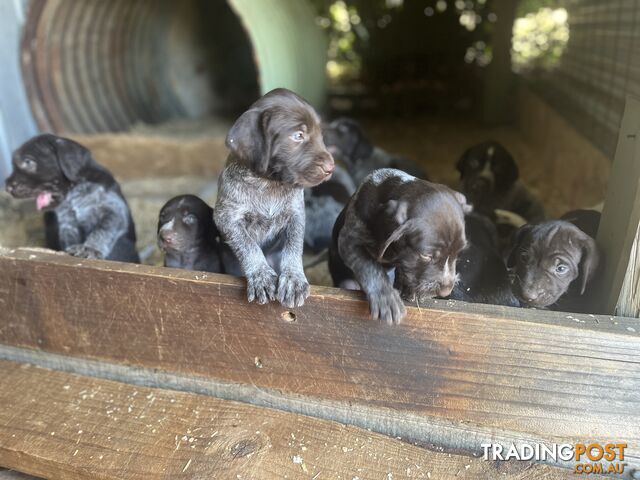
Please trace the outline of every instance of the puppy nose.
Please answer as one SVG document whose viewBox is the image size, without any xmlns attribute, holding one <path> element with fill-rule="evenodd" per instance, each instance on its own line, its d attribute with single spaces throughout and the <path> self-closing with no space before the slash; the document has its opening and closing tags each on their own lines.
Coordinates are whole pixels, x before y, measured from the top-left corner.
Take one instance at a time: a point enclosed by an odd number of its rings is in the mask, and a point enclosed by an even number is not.
<svg viewBox="0 0 640 480">
<path fill-rule="evenodd" d="M 524 300 L 529 302 L 537 300 L 539 298 L 539 294 L 538 292 L 528 291 L 527 292 L 523 292 L 523 296 Z"/>
</svg>

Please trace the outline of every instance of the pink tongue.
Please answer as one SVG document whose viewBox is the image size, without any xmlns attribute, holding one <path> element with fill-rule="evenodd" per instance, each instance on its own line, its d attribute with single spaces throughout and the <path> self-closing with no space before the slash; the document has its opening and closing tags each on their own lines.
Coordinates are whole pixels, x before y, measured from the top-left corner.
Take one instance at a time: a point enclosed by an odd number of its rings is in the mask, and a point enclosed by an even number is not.
<svg viewBox="0 0 640 480">
<path fill-rule="evenodd" d="M 49 206 L 52 200 L 52 196 L 50 192 L 45 191 L 38 194 L 36 200 L 36 205 L 38 210 L 41 210 Z"/>
</svg>

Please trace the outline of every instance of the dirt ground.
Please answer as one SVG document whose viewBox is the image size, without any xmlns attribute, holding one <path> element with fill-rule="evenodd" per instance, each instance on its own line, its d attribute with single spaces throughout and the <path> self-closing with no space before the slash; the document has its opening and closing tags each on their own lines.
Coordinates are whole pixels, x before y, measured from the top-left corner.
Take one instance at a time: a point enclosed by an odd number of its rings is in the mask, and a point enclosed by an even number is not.
<svg viewBox="0 0 640 480">
<path fill-rule="evenodd" d="M 224 135 L 227 125 L 188 121 L 152 127 L 143 125 L 136 126 L 131 133 L 75 137 L 90 148 L 98 161 L 112 170 L 119 179 L 132 210 L 138 237 L 138 248 L 145 263 L 158 265 L 163 261 L 155 241 L 158 211 L 168 199 L 178 194 L 195 193 L 211 203 L 215 202 L 217 187 L 216 173 L 223 167 L 225 154 Z M 606 186 L 606 174 L 593 174 L 594 168 L 572 170 L 572 178 L 549 175 L 551 170 L 543 157 L 544 146 L 529 143 L 526 136 L 513 126 L 487 128 L 471 120 L 425 117 L 426 118 L 362 119 L 369 135 L 377 145 L 391 152 L 400 154 L 423 164 L 434 181 L 457 187 L 458 179 L 455 163 L 464 150 L 473 144 L 490 139 L 501 141 L 514 156 L 521 170 L 521 177 L 542 200 L 551 219 L 571 209 L 592 206 L 602 201 Z M 0 195 L 0 245 L 8 247 L 27 246 L 42 246 L 44 241 L 40 216 L 33 201 L 15 201 L 2 191 Z M 308 271 L 310 282 L 327 286 L 329 279 L 325 264 Z M 607 172 L 608 166 L 601 165 L 597 171 Z"/>
</svg>

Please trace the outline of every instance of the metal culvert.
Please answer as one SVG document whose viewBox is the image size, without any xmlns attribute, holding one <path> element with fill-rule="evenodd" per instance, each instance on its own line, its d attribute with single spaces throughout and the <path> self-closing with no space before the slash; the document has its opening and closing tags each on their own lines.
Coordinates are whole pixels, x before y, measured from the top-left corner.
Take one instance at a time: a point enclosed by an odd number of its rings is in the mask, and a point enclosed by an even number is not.
<svg viewBox="0 0 640 480">
<path fill-rule="evenodd" d="M 178 118 L 198 118 L 210 115 L 236 114 L 250 104 L 259 94 L 280 86 L 294 89 L 319 107 L 324 102 L 326 45 L 322 32 L 315 26 L 313 9 L 303 0 L 185 0 L 178 2 L 171 0 L 31 0 L 22 37 L 21 56 L 23 75 L 32 111 L 40 129 L 53 132 L 90 133 L 124 131 L 137 122 L 155 124 Z"/>
</svg>

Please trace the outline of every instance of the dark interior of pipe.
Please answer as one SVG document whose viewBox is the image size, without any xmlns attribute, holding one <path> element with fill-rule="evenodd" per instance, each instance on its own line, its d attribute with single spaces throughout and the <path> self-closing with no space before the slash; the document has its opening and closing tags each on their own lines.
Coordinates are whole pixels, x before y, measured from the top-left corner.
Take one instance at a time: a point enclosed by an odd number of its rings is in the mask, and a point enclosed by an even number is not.
<svg viewBox="0 0 640 480">
<path fill-rule="evenodd" d="M 199 118 L 214 115 L 233 115 L 247 107 L 258 95 L 258 74 L 250 41 L 239 19 L 224 0 L 188 0 L 177 2 L 170 0 L 115 0 L 92 2 L 34 0 L 30 5 L 22 46 L 23 71 L 33 112 L 41 129 L 58 132 L 87 133 L 123 131 L 138 123 L 154 124 L 182 118 Z"/>
</svg>

